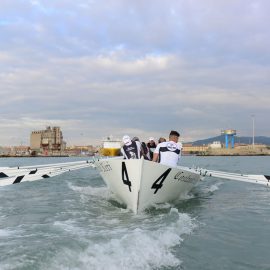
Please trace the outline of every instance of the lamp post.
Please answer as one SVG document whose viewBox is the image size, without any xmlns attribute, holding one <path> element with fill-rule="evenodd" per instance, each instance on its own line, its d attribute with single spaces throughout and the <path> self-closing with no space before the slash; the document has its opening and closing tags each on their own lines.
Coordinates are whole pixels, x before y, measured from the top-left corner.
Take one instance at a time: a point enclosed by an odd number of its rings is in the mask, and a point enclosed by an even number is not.
<svg viewBox="0 0 270 270">
<path fill-rule="evenodd" d="M 84 140 L 81 140 L 80 154 L 80 156 L 82 156 L 83 150 L 82 141 Z M 81 135 L 81 138 L 83 138 L 83 133 L 79 134 Z"/>
<path fill-rule="evenodd" d="M 255 141 L 254 143 L 255 129 L 255 115 L 251 115 L 252 119 L 252 145 L 254 148 Z"/>
</svg>

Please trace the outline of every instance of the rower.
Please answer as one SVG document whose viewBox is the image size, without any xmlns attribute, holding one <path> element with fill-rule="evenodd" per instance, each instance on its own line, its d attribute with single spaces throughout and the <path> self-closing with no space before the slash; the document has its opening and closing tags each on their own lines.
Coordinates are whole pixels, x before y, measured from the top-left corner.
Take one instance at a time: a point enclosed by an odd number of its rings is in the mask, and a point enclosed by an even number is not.
<svg viewBox="0 0 270 270">
<path fill-rule="evenodd" d="M 156 147 L 155 139 L 152 137 L 150 137 L 148 142 L 147 144 L 148 150 L 149 148 L 150 160 L 154 159 L 153 158 L 153 154 Z"/>
<path fill-rule="evenodd" d="M 166 142 L 166 139 L 164 137 L 160 137 L 158 141 L 158 144 L 162 142 Z"/>
<path fill-rule="evenodd" d="M 169 141 L 167 142 L 162 142 L 158 144 L 154 152 L 153 157 L 153 161 L 155 162 L 159 162 L 162 164 L 172 167 L 176 167 L 179 159 L 181 155 L 182 144 L 178 142 L 180 135 L 177 131 L 172 130 L 169 135 Z"/>
<path fill-rule="evenodd" d="M 144 158 L 144 159 L 149 160 L 150 160 L 150 152 L 148 148 L 145 143 L 146 142 L 140 142 L 139 138 L 137 137 L 133 137 L 132 141 L 136 141 L 140 143 L 141 149 L 141 156 L 145 157 Z"/>
<path fill-rule="evenodd" d="M 130 137 L 128 135 L 124 135 L 122 140 L 123 140 L 124 145 L 123 146 L 121 149 L 121 153 L 123 154 L 125 160 L 126 159 L 140 159 L 141 155 L 141 146 L 139 142 L 137 141 L 131 141 Z"/>
</svg>

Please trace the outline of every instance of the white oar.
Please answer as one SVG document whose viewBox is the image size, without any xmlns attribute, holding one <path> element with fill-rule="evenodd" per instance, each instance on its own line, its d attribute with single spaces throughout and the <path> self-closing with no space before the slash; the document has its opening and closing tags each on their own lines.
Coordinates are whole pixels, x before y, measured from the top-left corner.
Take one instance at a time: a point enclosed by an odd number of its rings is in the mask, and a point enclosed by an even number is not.
<svg viewBox="0 0 270 270">
<path fill-rule="evenodd" d="M 178 168 L 199 173 L 202 177 L 208 176 L 209 177 L 213 177 L 238 181 L 246 182 L 250 183 L 259 184 L 263 185 L 270 186 L 270 176 L 266 175 L 258 175 L 246 174 L 242 174 L 227 172 L 221 171 L 211 170 L 200 168 L 190 168 L 181 166 L 177 166 Z"/>
<path fill-rule="evenodd" d="M 78 170 L 84 168 L 91 167 L 95 167 L 95 161 L 100 159 L 100 158 L 96 158 L 89 160 L 70 162 L 58 163 L 28 166 L 8 167 L 0 167 L 0 186 L 4 186 L 23 182 L 28 181 L 33 181 L 55 176 L 69 171 Z M 101 159 L 106 160 L 107 159 L 121 159 L 124 157 L 106 157 Z"/>
<path fill-rule="evenodd" d="M 0 178 L 15 176 L 19 174 L 35 174 L 43 170 L 45 170 L 55 168 L 63 169 L 68 167 L 73 166 L 84 164 L 92 163 L 92 161 L 88 160 L 84 161 L 70 162 L 61 163 L 49 164 L 42 165 L 15 167 L 9 167 L 1 168 L 0 166 Z"/>
<path fill-rule="evenodd" d="M 29 181 L 34 181 L 55 176 L 67 172 L 75 170 L 77 170 L 89 167 L 94 167 L 93 163 L 88 162 L 90 163 L 79 164 L 75 164 L 61 168 L 56 167 L 44 168 L 43 168 L 39 170 L 34 174 L 29 174 L 28 171 L 23 170 L 18 176 L 18 174 L 16 175 L 0 179 L 0 186 L 4 186 Z"/>
<path fill-rule="evenodd" d="M 96 158 L 96 157 L 91 160 L 77 161 L 73 162 L 55 163 L 51 164 L 35 165 L 27 166 L 7 167 L 0 167 L 0 179 L 3 178 L 14 176 L 21 174 L 27 174 L 27 172 L 30 174 L 36 174 L 38 171 L 43 170 L 54 168 L 64 168 L 76 165 L 85 164 L 89 164 L 87 163 L 94 164 L 95 160 L 100 160 L 100 159 L 104 160 L 109 159 L 121 159 L 124 157 L 108 157 Z"/>
</svg>

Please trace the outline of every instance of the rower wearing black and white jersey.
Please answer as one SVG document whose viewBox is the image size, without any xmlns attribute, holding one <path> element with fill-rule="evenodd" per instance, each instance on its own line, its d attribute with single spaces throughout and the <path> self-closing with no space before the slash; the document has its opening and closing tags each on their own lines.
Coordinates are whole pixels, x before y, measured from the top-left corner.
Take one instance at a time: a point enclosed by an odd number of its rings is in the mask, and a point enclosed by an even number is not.
<svg viewBox="0 0 270 270">
<path fill-rule="evenodd" d="M 127 135 L 126 134 L 123 138 L 123 142 L 124 144 L 122 148 L 121 147 L 121 152 L 123 155 L 125 159 L 140 159 L 141 155 L 141 146 L 139 142 L 137 141 L 131 141 L 130 137 Z"/>
<path fill-rule="evenodd" d="M 153 154 L 155 150 L 156 146 L 155 140 L 152 136 L 151 138 L 150 136 L 149 141 L 147 144 L 148 150 L 149 148 L 150 160 L 154 159 L 153 158 Z"/>
<path fill-rule="evenodd" d="M 133 137 L 132 141 L 136 141 L 140 143 L 141 149 L 141 156 L 145 157 L 144 158 L 144 159 L 149 160 L 150 160 L 150 152 L 148 148 L 145 143 L 146 142 L 140 142 L 139 138 L 137 137 Z"/>
<path fill-rule="evenodd" d="M 180 135 L 177 131 L 171 131 L 169 137 L 169 141 L 167 142 L 163 142 L 158 144 L 154 152 L 153 159 L 154 162 L 159 162 L 162 164 L 172 167 L 176 167 L 179 159 L 181 155 L 182 145 L 181 143 L 177 143 Z"/>
</svg>

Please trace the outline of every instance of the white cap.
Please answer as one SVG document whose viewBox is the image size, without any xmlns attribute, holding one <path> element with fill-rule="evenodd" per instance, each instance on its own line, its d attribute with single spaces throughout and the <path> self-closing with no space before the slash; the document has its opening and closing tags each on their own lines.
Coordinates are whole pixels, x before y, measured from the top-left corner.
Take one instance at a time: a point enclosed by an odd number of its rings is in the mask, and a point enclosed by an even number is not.
<svg viewBox="0 0 270 270">
<path fill-rule="evenodd" d="M 124 144 L 127 145 L 131 144 L 131 140 L 129 136 L 127 135 L 123 136 L 123 140 L 122 138 Z"/>
<path fill-rule="evenodd" d="M 154 141 L 154 139 L 155 138 L 151 137 L 150 136 L 149 141 Z"/>
</svg>

